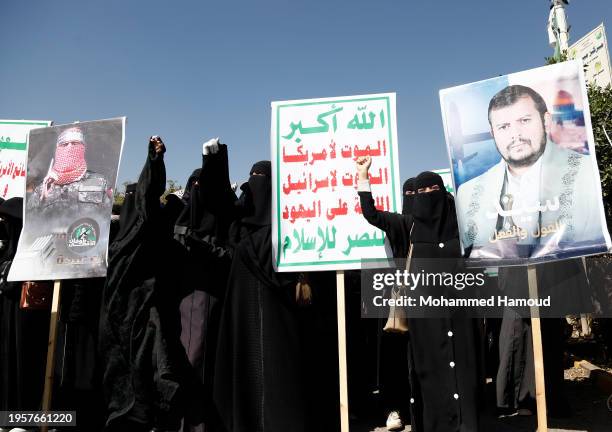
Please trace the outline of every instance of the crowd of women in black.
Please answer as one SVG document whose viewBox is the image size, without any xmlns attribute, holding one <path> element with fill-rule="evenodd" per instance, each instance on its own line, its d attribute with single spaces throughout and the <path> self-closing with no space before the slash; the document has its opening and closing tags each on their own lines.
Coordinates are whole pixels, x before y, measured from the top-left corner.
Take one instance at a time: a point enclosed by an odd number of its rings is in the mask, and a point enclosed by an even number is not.
<svg viewBox="0 0 612 432">
<path fill-rule="evenodd" d="M 159 137 L 151 137 L 138 183 L 127 186 L 123 204 L 112 222 L 107 279 L 70 280 L 63 283 L 53 397 L 53 410 L 77 410 L 77 431 L 204 431 L 208 432 L 269 431 L 339 431 L 338 374 L 334 273 L 275 273 L 272 266 L 271 219 L 271 162 L 256 162 L 237 194 L 230 185 L 227 146 L 213 139 L 203 145 L 202 166 L 191 174 L 181 196 L 171 194 L 160 200 L 166 188 L 165 146 Z M 486 329 L 481 321 L 451 310 L 446 318 L 409 319 L 409 335 L 380 338 L 379 321 L 354 318 L 358 312 L 359 272 L 347 272 L 348 298 L 349 387 L 352 417 L 363 416 L 370 387 L 383 391 L 385 409 L 395 412 L 395 423 L 409 422 L 414 432 L 481 431 L 486 373 Z M 22 199 L 12 198 L 0 204 L 2 255 L 0 267 L 0 410 L 40 410 L 50 311 L 19 309 L 22 284 L 5 282 L 21 229 Z M 403 184 L 404 202 L 402 214 L 377 211 L 369 191 L 367 157 L 357 160 L 361 206 L 368 222 L 386 232 L 395 258 L 405 258 L 412 244 L 413 257 L 432 259 L 461 257 L 454 203 L 438 174 L 425 172 Z M 533 409 L 534 384 L 528 322 L 518 315 L 504 318 L 499 348 L 498 405 L 510 414 Z M 561 364 L 557 330 L 545 334 L 548 364 Z M 555 387 L 562 379 L 562 368 L 550 366 L 547 383 Z M 359 373 L 375 363 L 376 384 L 363 384 L 370 375 Z M 377 344 L 363 343 L 364 338 L 376 339 Z M 372 350 L 379 361 L 370 362 Z M 363 346 L 374 347 L 364 354 Z"/>
</svg>

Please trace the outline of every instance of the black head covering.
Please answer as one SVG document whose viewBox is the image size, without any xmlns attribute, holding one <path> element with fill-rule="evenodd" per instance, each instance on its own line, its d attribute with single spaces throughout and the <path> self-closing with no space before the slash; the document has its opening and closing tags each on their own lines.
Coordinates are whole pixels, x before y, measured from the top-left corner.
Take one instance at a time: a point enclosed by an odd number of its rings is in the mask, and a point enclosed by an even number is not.
<svg viewBox="0 0 612 432">
<path fill-rule="evenodd" d="M 403 200 L 402 214 L 407 215 L 412 214 L 414 204 L 415 194 L 406 195 L 406 191 L 408 190 L 416 193 L 415 182 L 415 178 L 413 177 L 405 181 L 402 188 Z"/>
<path fill-rule="evenodd" d="M 118 237 L 123 238 L 127 233 L 127 232 L 133 225 L 137 216 L 135 200 L 135 195 L 137 183 L 133 183 L 126 186 L 124 198 L 120 211 L 119 226 L 118 232 L 114 235 L 114 239 Z"/>
<path fill-rule="evenodd" d="M 260 161 L 254 164 L 251 169 L 250 171 L 250 175 L 253 175 L 253 173 L 263 174 L 269 178 L 271 178 L 271 161 L 267 161 L 263 160 L 265 161 Z"/>
<path fill-rule="evenodd" d="M 202 163 L 202 168 L 194 171 L 188 180 L 183 199 L 186 206 L 176 222 L 177 227 L 188 227 L 191 237 L 200 240 L 212 235 L 216 244 L 224 242 L 227 237 L 227 228 L 231 221 L 231 217 L 228 213 L 230 205 L 234 204 L 236 197 L 230 186 L 229 179 L 227 145 L 219 144 L 219 150 L 216 154 L 203 156 Z M 182 230 L 174 230 L 179 233 Z"/>
<path fill-rule="evenodd" d="M 0 231 L 0 240 L 2 240 L 2 249 L 0 252 L 0 256 L 2 261 L 13 258 L 16 252 L 19 239 L 22 227 L 23 217 L 23 198 L 19 197 L 14 197 L 2 202 L 0 205 L 0 217 L 2 221 L 0 224 L 2 228 Z"/>
<path fill-rule="evenodd" d="M 184 205 L 183 209 L 176 221 L 176 226 L 187 227 L 197 231 L 202 224 L 203 208 L 203 204 L 201 198 L 199 181 L 201 173 L 201 169 L 199 168 L 194 170 L 187 181 L 184 193 L 182 198 Z"/>
<path fill-rule="evenodd" d="M 444 242 L 458 236 L 456 217 L 452 210 L 442 178 L 437 174 L 426 171 L 418 175 L 415 180 L 415 187 L 417 191 L 414 201 L 412 214 L 415 220 L 414 231 L 412 237 L 414 241 L 431 243 Z M 419 189 L 438 185 L 439 189 L 428 193 L 418 193 Z"/>
<path fill-rule="evenodd" d="M 254 164 L 250 171 L 250 176 L 248 181 L 241 186 L 243 193 L 242 199 L 244 210 L 242 221 L 245 224 L 261 227 L 271 224 L 271 204 L 272 196 L 271 173 L 271 161 L 261 161 Z M 255 176 L 253 173 L 261 174 Z"/>
<path fill-rule="evenodd" d="M 120 222 L 121 204 L 114 203 L 112 207 L 110 228 L 109 235 L 109 246 L 113 242 L 115 238 L 119 231 L 120 226 Z"/>
<path fill-rule="evenodd" d="M 199 168 L 194 170 L 188 179 L 186 184 L 182 198 L 185 205 L 189 203 L 191 197 L 194 191 L 193 188 L 195 184 L 199 180 L 201 172 L 201 168 Z"/>
<path fill-rule="evenodd" d="M 121 204 L 114 203 L 112 207 L 112 210 L 111 214 L 114 215 L 119 216 L 121 211 Z"/>
</svg>

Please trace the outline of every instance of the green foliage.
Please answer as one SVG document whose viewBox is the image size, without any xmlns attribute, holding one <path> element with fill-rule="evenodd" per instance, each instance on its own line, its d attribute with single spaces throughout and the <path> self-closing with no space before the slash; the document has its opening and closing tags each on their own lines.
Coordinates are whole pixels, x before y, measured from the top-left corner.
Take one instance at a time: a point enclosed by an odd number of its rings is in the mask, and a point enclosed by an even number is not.
<svg viewBox="0 0 612 432">
<path fill-rule="evenodd" d="M 594 85 L 589 85 L 588 90 L 589 105 L 591 114 L 591 119 L 595 141 L 597 159 L 600 175 L 605 210 L 608 226 L 612 228 L 612 144 L 609 140 L 612 136 L 612 88 L 609 86 L 604 89 Z"/>
<path fill-rule="evenodd" d="M 122 188 L 123 192 L 120 192 L 118 188 L 115 189 L 113 196 L 113 204 L 115 204 L 122 205 L 125 197 L 125 190 L 128 184 L 133 183 L 132 181 L 126 181 L 122 183 Z"/>
<path fill-rule="evenodd" d="M 569 59 L 567 50 L 562 51 L 562 52 L 551 57 L 545 57 L 546 66 L 547 65 L 549 65 L 566 61 Z"/>
<path fill-rule="evenodd" d="M 594 135 L 596 153 L 602 187 L 602 191 L 605 211 L 608 227 L 612 227 L 612 142 L 608 141 L 612 138 L 612 89 L 609 85 L 607 88 L 602 88 L 595 85 L 588 85 L 588 95 L 592 126 Z M 545 58 L 547 66 L 548 65 L 568 60 L 568 55 L 567 51 L 562 51 L 558 59 L 557 56 Z"/>
</svg>

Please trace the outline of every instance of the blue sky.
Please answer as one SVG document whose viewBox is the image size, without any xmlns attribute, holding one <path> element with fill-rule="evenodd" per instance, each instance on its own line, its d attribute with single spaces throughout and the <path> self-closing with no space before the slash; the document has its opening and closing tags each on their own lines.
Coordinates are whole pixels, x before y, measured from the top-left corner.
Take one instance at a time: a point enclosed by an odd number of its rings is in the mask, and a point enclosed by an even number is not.
<svg viewBox="0 0 612 432">
<path fill-rule="evenodd" d="M 51 119 L 57 124 L 122 116 L 128 116 L 126 139 L 118 183 L 136 179 L 145 157 L 148 135 L 159 134 L 166 140 L 168 178 L 184 183 L 190 172 L 200 164 L 201 142 L 216 136 L 229 145 L 231 177 L 237 181 L 245 179 L 253 162 L 270 157 L 270 101 L 387 92 L 396 92 L 401 179 L 427 169 L 448 167 L 438 96 L 439 89 L 544 65 L 544 57 L 552 54 L 547 37 L 548 0 L 495 1 L 491 0 L 440 1 L 390 0 L 257 0 L 192 1 L 126 0 L 85 1 L 67 0 L 45 1 L 0 0 L 0 119 Z M 574 1 L 568 8 L 572 43 L 603 21 L 612 30 L 612 5 L 609 0 Z"/>
</svg>

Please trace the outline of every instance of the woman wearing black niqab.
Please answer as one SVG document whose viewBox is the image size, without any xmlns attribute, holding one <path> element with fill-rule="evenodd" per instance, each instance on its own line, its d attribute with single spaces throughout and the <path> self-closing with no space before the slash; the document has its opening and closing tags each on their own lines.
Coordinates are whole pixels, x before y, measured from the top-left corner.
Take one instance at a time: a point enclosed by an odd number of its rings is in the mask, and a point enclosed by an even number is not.
<svg viewBox="0 0 612 432">
<path fill-rule="evenodd" d="M 15 197 L 1 202 L 0 207 L 0 240 L 1 244 L 0 255 L 0 411 L 39 410 L 44 384 L 44 374 L 47 348 L 50 310 L 22 310 L 19 306 L 23 282 L 8 282 L 7 279 L 11 264 L 16 252 L 22 226 L 23 199 Z"/>
<path fill-rule="evenodd" d="M 229 174 L 227 170 L 227 147 L 222 144 L 217 144 L 218 150 L 215 154 L 203 154 L 202 167 L 195 170 L 189 178 L 183 195 L 184 209 L 174 225 L 174 238 L 185 248 L 186 260 L 181 270 L 184 276 L 186 287 L 189 293 L 182 301 L 180 306 L 182 327 L 181 340 L 202 387 L 204 403 L 202 407 L 203 423 L 196 425 L 185 425 L 183 431 L 196 432 L 214 430 L 219 421 L 212 401 L 215 355 L 222 301 L 224 295 L 231 262 L 231 253 L 227 243 L 229 225 L 232 219 L 232 210 L 236 197 L 229 185 Z"/>
<path fill-rule="evenodd" d="M 379 323 L 381 327 L 379 331 L 380 361 L 378 368 L 380 379 L 380 390 L 385 411 L 388 415 L 387 422 L 387 427 L 393 430 L 400 429 L 408 418 L 410 394 L 408 360 L 409 334 L 392 333 L 385 333 L 382 329 L 386 324 L 386 318 Z M 412 214 L 416 192 L 415 185 L 415 177 L 406 180 L 402 187 L 403 202 L 402 207 L 402 215 L 407 216 Z"/>
<path fill-rule="evenodd" d="M 416 193 L 415 184 L 415 178 L 411 177 L 404 182 L 402 189 L 403 196 L 402 215 L 408 215 L 412 214 L 412 212 L 414 205 L 414 201 Z"/>
<path fill-rule="evenodd" d="M 448 318 L 409 318 L 410 338 L 409 362 L 412 394 L 411 403 L 411 428 L 417 432 L 471 432 L 479 430 L 478 401 L 478 332 L 473 320 L 457 316 L 454 311 L 448 311 Z M 357 165 L 360 180 L 358 187 L 363 215 L 370 223 L 386 232 L 396 258 L 406 258 L 411 241 L 413 245 L 411 272 L 423 270 L 431 272 L 457 271 L 456 267 L 449 269 L 442 259 L 457 259 L 461 256 L 456 217 L 440 176 L 430 172 L 422 172 L 415 180 L 416 193 L 411 216 L 377 211 L 369 189 L 368 170 L 372 160 L 368 157 L 358 158 Z M 415 266 L 414 260 L 427 257 Z"/>
<path fill-rule="evenodd" d="M 241 186 L 242 194 L 236 205 L 235 212 L 241 216 L 232 226 L 231 237 L 235 249 L 222 313 L 215 374 L 214 399 L 227 432 L 274 432 L 287 431 L 298 432 L 306 430 L 307 419 L 304 410 L 304 400 L 300 373 L 302 366 L 300 350 L 299 326 L 295 311 L 295 290 L 297 275 L 286 273 L 275 273 L 272 265 L 271 220 L 271 166 L 269 161 L 260 161 L 251 168 L 249 180 Z"/>
<path fill-rule="evenodd" d="M 178 314 L 180 274 L 173 271 L 182 261 L 181 250 L 175 246 L 165 224 L 161 211 L 160 198 L 164 191 L 166 181 L 163 155 L 165 148 L 159 138 L 153 137 L 149 143 L 149 152 L 137 184 L 126 188 L 126 196 L 121 211 L 119 232 L 109 249 L 109 268 L 104 288 L 100 320 L 99 343 L 103 366 L 103 384 L 106 402 L 106 431 L 149 431 L 154 427 L 164 430 L 177 430 L 191 399 L 189 392 L 195 381 L 184 350 L 180 342 L 180 318 Z"/>
</svg>

